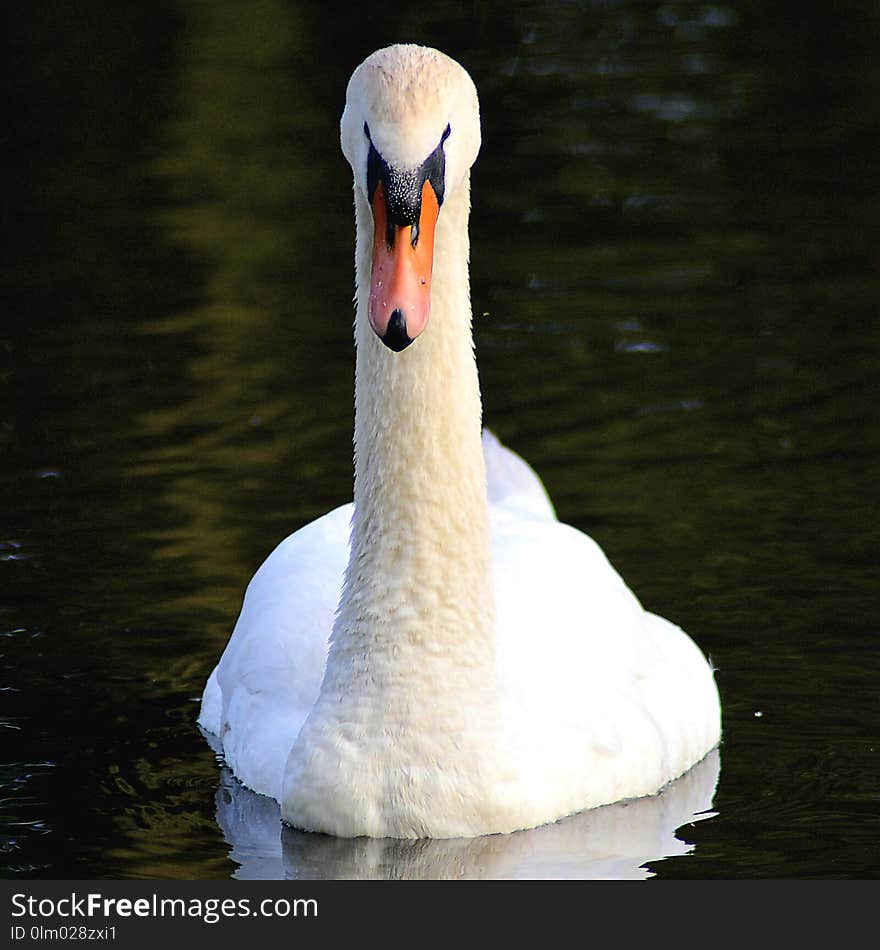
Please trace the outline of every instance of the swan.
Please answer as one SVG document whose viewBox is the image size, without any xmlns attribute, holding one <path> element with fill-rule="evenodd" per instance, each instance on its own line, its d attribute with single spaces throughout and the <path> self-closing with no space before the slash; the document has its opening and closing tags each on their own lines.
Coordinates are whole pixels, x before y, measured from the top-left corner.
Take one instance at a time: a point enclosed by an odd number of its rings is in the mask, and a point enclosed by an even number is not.
<svg viewBox="0 0 880 950">
<path fill-rule="evenodd" d="M 474 83 L 460 64 L 434 49 L 399 44 L 374 52 L 352 73 L 340 126 L 342 149 L 353 170 L 356 231 L 355 499 L 294 532 L 271 553 L 248 585 L 237 624 L 204 690 L 198 722 L 243 785 L 279 801 L 282 821 L 298 829 L 345 837 L 440 838 L 473 837 L 535 827 L 589 808 L 653 794 L 703 759 L 720 741 L 720 704 L 712 667 L 692 640 L 675 625 L 645 610 L 590 537 L 559 521 L 540 479 L 522 459 L 482 428 L 481 399 L 471 328 L 468 221 L 470 169 L 480 148 L 479 106 Z"/>
</svg>

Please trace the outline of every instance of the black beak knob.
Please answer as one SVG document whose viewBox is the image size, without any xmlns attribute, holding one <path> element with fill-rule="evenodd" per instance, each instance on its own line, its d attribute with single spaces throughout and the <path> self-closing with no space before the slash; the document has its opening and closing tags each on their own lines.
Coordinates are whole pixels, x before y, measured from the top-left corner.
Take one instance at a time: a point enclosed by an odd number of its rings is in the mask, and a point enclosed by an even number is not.
<svg viewBox="0 0 880 950">
<path fill-rule="evenodd" d="M 393 351 L 399 352 L 406 348 L 413 341 L 407 334 L 405 314 L 397 307 L 392 313 L 388 323 L 385 335 L 381 338 L 382 342 Z"/>
</svg>

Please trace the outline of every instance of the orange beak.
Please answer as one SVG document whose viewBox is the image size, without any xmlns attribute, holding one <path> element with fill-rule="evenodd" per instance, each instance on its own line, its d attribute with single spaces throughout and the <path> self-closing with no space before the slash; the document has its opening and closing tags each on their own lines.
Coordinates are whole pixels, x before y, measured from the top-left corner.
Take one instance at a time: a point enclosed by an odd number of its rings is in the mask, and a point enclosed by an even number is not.
<svg viewBox="0 0 880 950">
<path fill-rule="evenodd" d="M 373 199 L 374 233 L 369 311 L 370 324 L 375 332 L 390 349 L 397 351 L 404 349 L 424 330 L 429 316 L 435 227 L 439 212 L 437 196 L 430 182 L 426 180 L 422 188 L 420 217 L 414 236 L 412 227 L 389 223 L 384 183 L 379 181 Z"/>
</svg>

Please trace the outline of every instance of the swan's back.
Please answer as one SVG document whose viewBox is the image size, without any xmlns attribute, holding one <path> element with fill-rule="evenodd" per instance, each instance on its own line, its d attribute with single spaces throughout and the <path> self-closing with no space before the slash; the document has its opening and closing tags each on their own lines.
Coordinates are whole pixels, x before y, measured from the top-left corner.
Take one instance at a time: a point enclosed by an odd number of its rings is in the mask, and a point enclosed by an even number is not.
<svg viewBox="0 0 880 950">
<path fill-rule="evenodd" d="M 556 513 L 545 487 L 537 474 L 522 458 L 506 446 L 488 429 L 483 429 L 482 445 L 487 479 L 487 493 L 490 507 L 508 509 L 555 521 Z"/>
<path fill-rule="evenodd" d="M 680 628 L 644 610 L 593 539 L 557 520 L 542 482 L 532 469 L 487 430 L 483 438 L 490 500 L 498 682 L 507 724 L 507 737 L 537 795 L 573 801 L 561 814 L 582 808 L 586 788 L 592 805 L 619 799 L 654 792 L 667 777 L 679 775 L 717 743 L 720 728 L 717 693 L 711 671 L 699 649 Z M 199 723 L 222 740 L 222 753 L 233 772 L 248 787 L 279 800 L 285 760 L 320 691 L 333 619 L 343 585 L 353 505 L 336 509 L 292 534 L 275 549 L 250 582 L 233 635 L 206 688 Z"/>
</svg>

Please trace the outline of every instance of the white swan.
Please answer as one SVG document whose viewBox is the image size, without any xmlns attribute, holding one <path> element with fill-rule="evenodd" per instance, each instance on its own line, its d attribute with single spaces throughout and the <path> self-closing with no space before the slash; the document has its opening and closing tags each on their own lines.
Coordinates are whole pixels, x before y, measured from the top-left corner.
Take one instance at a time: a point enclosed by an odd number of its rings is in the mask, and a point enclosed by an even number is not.
<svg viewBox="0 0 880 950">
<path fill-rule="evenodd" d="M 352 74 L 341 124 L 342 148 L 354 171 L 357 282 L 354 504 L 336 509 L 290 536 L 273 552 L 251 581 L 231 640 L 205 688 L 199 723 L 219 738 L 226 762 L 243 784 L 280 801 L 283 820 L 298 828 L 344 836 L 460 838 L 533 827 L 589 807 L 654 793 L 703 758 L 720 740 L 720 705 L 711 667 L 685 632 L 643 609 L 591 538 L 557 521 L 540 481 L 526 464 L 481 429 L 481 401 L 472 341 L 468 273 L 469 170 L 481 145 L 477 95 L 468 73 L 441 52 L 414 46 L 395 46 L 374 53 Z"/>
</svg>

